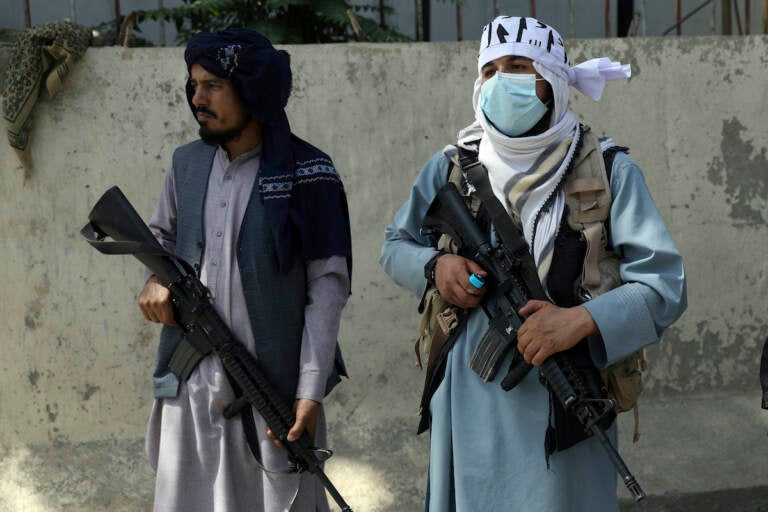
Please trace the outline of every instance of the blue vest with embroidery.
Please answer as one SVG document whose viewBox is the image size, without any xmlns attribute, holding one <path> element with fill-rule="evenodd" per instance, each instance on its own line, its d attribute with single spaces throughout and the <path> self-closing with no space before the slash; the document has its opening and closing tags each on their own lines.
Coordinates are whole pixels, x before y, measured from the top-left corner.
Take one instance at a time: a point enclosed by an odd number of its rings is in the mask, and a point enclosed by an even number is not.
<svg viewBox="0 0 768 512">
<path fill-rule="evenodd" d="M 297 254 L 288 274 L 282 274 L 278 271 L 272 234 L 264 210 L 258 184 L 255 184 L 246 209 L 237 241 L 237 257 L 246 304 L 255 340 L 255 350 L 262 370 L 267 378 L 287 402 L 292 404 L 298 383 L 300 355 L 306 297 L 305 263 Z M 217 147 L 198 140 L 181 147 L 174 152 L 173 161 L 177 205 L 176 254 L 199 270 L 203 246 L 203 212 L 208 180 Z M 178 392 L 179 380 L 167 366 L 182 336 L 181 330 L 175 327 L 163 326 L 153 379 L 155 398 L 175 397 Z M 337 346 L 336 363 L 327 383 L 326 394 L 340 381 L 339 370 L 344 374 L 343 363 Z"/>
</svg>

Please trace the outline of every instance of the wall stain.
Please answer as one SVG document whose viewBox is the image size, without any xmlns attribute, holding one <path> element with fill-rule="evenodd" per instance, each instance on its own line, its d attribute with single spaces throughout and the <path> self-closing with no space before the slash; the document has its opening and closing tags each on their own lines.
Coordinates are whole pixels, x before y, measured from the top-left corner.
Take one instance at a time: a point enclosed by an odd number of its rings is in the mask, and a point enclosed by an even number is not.
<svg viewBox="0 0 768 512">
<path fill-rule="evenodd" d="M 346 67 L 346 74 L 348 82 L 352 84 L 356 83 L 358 79 L 359 67 L 357 63 L 348 61 Z"/>
<path fill-rule="evenodd" d="M 33 287 L 36 297 L 35 299 L 26 303 L 27 310 L 24 321 L 26 327 L 32 330 L 36 329 L 40 322 L 40 317 L 43 310 L 44 309 L 43 300 L 50 292 L 50 281 L 46 272 L 43 276 L 41 282 Z"/>
<path fill-rule="evenodd" d="M 58 411 L 58 404 L 53 403 L 55 404 L 46 404 L 46 410 L 48 417 L 48 419 L 50 423 L 54 423 L 56 420 L 59 412 Z"/>
<path fill-rule="evenodd" d="M 47 273 L 43 275 L 42 282 L 34 287 L 35 292 L 40 299 L 46 296 L 50 293 L 50 281 Z"/>
<path fill-rule="evenodd" d="M 32 387 L 37 387 L 38 382 L 41 376 L 41 373 L 36 369 L 28 373 L 28 379 Z"/>
<path fill-rule="evenodd" d="M 768 217 L 765 216 L 765 202 L 768 189 L 764 178 L 768 164 L 768 156 L 765 146 L 758 151 L 750 140 L 744 140 L 740 134 L 748 130 L 736 117 L 723 121 L 721 145 L 722 157 L 716 156 L 710 163 L 707 172 L 709 181 L 716 186 L 725 186 L 725 190 L 731 209 L 731 219 L 758 225 L 768 222 Z"/>
<path fill-rule="evenodd" d="M 81 394 L 83 401 L 88 401 L 91 397 L 95 393 L 100 390 L 100 386 L 96 385 L 86 382 L 85 385 L 85 390 Z"/>
<path fill-rule="evenodd" d="M 33 330 L 37 328 L 39 317 L 39 312 L 35 313 L 36 312 L 28 312 L 25 316 L 25 325 L 28 329 Z"/>
<path fill-rule="evenodd" d="M 646 354 L 649 364 L 645 388 L 649 396 L 679 393 L 691 393 L 704 389 L 714 389 L 724 391 L 744 391 L 744 376 L 758 376 L 759 356 L 755 357 L 760 340 L 765 340 L 768 327 L 765 323 L 759 321 L 757 325 L 723 325 L 723 319 L 696 323 L 695 334 L 691 337 L 683 337 L 680 329 L 674 326 L 665 331 L 663 340 L 660 344 L 647 347 Z M 681 358 L 680 353 L 696 354 L 696 357 Z"/>
<path fill-rule="evenodd" d="M 151 345 L 156 341 L 157 335 L 154 327 L 150 324 L 143 322 L 136 335 L 136 343 L 141 347 L 146 347 Z"/>
</svg>

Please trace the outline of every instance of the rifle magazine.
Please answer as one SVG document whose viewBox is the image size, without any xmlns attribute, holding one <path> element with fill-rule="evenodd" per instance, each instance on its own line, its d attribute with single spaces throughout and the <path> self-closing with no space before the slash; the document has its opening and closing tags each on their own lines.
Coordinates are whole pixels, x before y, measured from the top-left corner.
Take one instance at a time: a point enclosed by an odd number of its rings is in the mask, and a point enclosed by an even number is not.
<svg viewBox="0 0 768 512">
<path fill-rule="evenodd" d="M 470 361 L 470 367 L 474 372 L 478 374 L 483 381 L 488 382 L 494 379 L 498 371 L 502 361 L 512 342 L 512 340 L 502 335 L 491 325 L 481 340 Z"/>
<path fill-rule="evenodd" d="M 182 381 L 186 381 L 201 359 L 211 352 L 204 353 L 191 343 L 186 337 L 182 337 L 169 362 L 169 367 L 174 374 Z"/>
</svg>

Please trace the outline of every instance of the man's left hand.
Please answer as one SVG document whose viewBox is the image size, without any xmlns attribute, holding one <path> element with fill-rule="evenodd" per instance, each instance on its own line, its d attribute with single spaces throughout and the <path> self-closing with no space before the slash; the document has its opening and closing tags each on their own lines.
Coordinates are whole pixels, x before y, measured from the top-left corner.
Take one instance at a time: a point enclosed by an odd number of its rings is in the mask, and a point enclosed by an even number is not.
<svg viewBox="0 0 768 512">
<path fill-rule="evenodd" d="M 292 442 L 298 440 L 305 430 L 314 439 L 319 411 L 320 403 L 310 399 L 300 398 L 295 401 L 294 407 L 294 411 L 296 419 L 294 424 L 289 431 L 287 436 L 287 440 Z M 284 446 L 269 428 L 266 433 L 272 439 L 274 444 L 279 447 Z"/>
<path fill-rule="evenodd" d="M 596 324 L 587 310 L 581 306 L 562 308 L 546 301 L 531 300 L 518 312 L 527 317 L 518 333 L 518 349 L 526 361 L 536 366 L 540 365 L 551 355 L 568 349 L 574 346 L 585 337 L 598 331 Z"/>
</svg>

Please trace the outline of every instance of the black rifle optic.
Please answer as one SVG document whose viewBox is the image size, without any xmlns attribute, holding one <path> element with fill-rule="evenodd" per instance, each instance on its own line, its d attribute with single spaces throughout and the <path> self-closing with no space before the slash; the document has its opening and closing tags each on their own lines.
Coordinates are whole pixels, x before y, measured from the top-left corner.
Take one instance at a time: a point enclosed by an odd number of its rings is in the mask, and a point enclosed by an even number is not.
<svg viewBox="0 0 768 512">
<path fill-rule="evenodd" d="M 243 396 L 223 412 L 229 419 L 249 404 L 254 406 L 275 435 L 286 448 L 298 471 L 308 471 L 318 477 L 343 512 L 353 512 L 321 468 L 321 463 L 331 455 L 331 451 L 315 449 L 306 430 L 297 441 L 287 441 L 287 435 L 296 420 L 291 407 L 283 401 L 261 371 L 256 357 L 238 340 L 213 308 L 208 290 L 197 277 L 190 264 L 163 249 L 131 204 L 118 187 L 113 187 L 104 193 L 89 214 L 89 223 L 82 228 L 81 233 L 93 247 L 105 254 L 131 254 L 147 266 L 170 291 L 176 322 L 192 345 L 204 354 L 215 352 L 220 358 L 225 370 L 242 391 Z M 108 236 L 114 241 L 104 241 Z"/>
<path fill-rule="evenodd" d="M 459 247 L 459 254 L 476 262 L 487 272 L 485 297 L 482 306 L 489 319 L 490 327 L 472 358 L 471 367 L 485 380 L 491 380 L 507 351 L 513 351 L 513 363 L 501 386 L 506 390 L 510 390 L 521 381 L 532 367 L 524 361 L 517 348 L 517 331 L 526 318 L 518 313 L 530 298 L 548 300 L 539 281 L 520 275 L 524 265 L 532 266 L 529 254 L 514 254 L 501 244 L 493 246 L 477 225 L 453 183 L 448 183 L 440 190 L 430 206 L 422 224 L 422 233 L 434 240 L 442 233 L 452 237 Z M 565 409 L 577 418 L 587 433 L 597 438 L 636 502 L 643 499 L 645 494 L 598 422 L 615 407 L 614 401 L 592 396 L 572 365 L 567 354 L 560 353 L 546 359 L 540 366 L 540 373 Z"/>
</svg>

